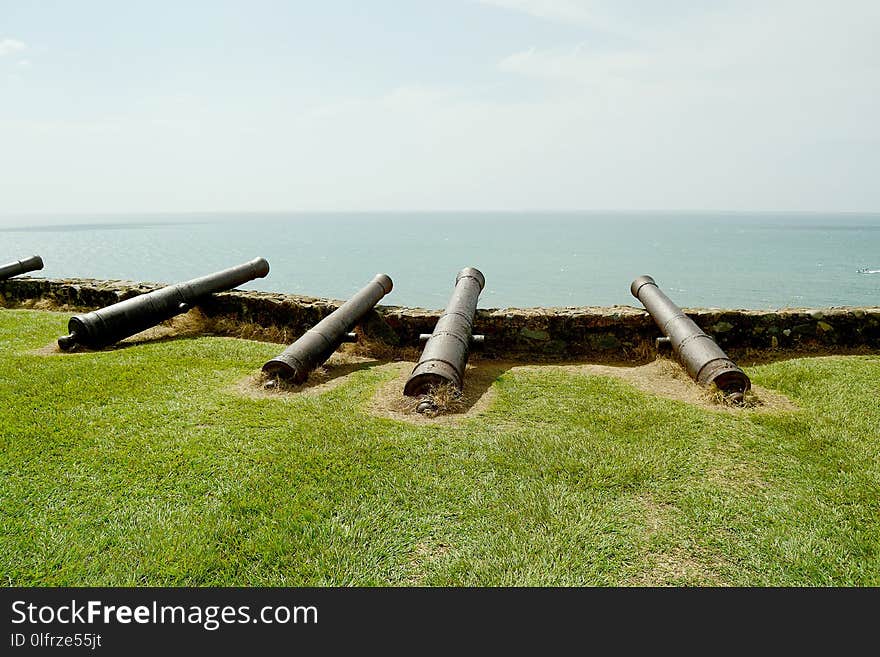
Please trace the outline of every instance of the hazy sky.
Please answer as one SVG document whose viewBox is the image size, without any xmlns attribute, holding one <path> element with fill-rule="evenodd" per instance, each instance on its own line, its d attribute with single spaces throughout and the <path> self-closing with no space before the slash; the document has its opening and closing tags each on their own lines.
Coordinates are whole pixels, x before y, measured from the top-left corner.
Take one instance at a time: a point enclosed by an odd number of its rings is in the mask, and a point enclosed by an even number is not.
<svg viewBox="0 0 880 657">
<path fill-rule="evenodd" d="M 679 0 L 408 0 L 236 1 L 0 0 L 0 212 L 233 211 L 237 210 L 576 209 L 880 210 L 880 3 L 876 0 L 745 0 L 686 2 Z"/>
</svg>

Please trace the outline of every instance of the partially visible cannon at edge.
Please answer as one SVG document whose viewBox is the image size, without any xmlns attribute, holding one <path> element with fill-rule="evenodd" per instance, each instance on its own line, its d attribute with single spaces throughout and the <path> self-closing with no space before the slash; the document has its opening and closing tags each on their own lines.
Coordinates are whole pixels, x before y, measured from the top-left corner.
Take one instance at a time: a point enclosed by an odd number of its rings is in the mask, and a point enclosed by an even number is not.
<svg viewBox="0 0 880 657">
<path fill-rule="evenodd" d="M 33 271 L 42 270 L 44 266 L 43 259 L 39 256 L 35 255 L 25 259 L 0 266 L 0 280 L 4 280 L 15 276 Z"/>
<path fill-rule="evenodd" d="M 644 306 L 668 341 L 678 359 L 693 379 L 703 386 L 714 385 L 723 392 L 729 401 L 740 405 L 743 401 L 745 392 L 751 388 L 750 379 L 726 354 L 716 343 L 714 339 L 707 334 L 661 291 L 651 276 L 640 276 L 631 283 L 631 292 Z"/>
<path fill-rule="evenodd" d="M 336 310 L 315 325 L 275 358 L 265 363 L 262 370 L 271 377 L 284 379 L 297 384 L 305 382 L 311 371 L 322 365 L 343 342 L 355 342 L 358 336 L 349 332 L 361 322 L 364 318 L 385 295 L 391 292 L 393 285 L 391 278 L 385 274 L 377 274 L 369 284 L 363 288 Z"/>
<path fill-rule="evenodd" d="M 471 346 L 484 340 L 484 336 L 472 334 L 474 319 L 479 296 L 485 285 L 484 275 L 474 267 L 467 267 L 460 271 L 456 278 L 455 289 L 443 314 L 438 321 L 432 334 L 420 336 L 427 341 L 419 361 L 405 384 L 404 391 L 405 396 L 417 397 L 430 394 L 431 390 L 442 384 L 449 384 L 461 392 L 465 370 Z M 433 402 L 426 398 L 416 407 L 421 413 L 433 409 Z"/>
<path fill-rule="evenodd" d="M 72 317 L 68 324 L 69 335 L 60 337 L 57 342 L 61 349 L 67 351 L 79 344 L 94 349 L 106 347 L 187 311 L 201 299 L 214 293 L 233 289 L 256 278 L 265 277 L 269 271 L 269 264 L 264 258 L 257 258 L 251 261 L 225 270 L 143 294 L 89 313 Z"/>
</svg>

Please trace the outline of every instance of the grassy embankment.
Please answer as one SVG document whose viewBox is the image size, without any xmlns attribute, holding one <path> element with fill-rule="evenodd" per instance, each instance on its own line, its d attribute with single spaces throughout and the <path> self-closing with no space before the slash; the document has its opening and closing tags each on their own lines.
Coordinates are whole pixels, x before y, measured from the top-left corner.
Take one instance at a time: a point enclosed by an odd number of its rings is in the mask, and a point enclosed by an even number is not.
<svg viewBox="0 0 880 657">
<path fill-rule="evenodd" d="M 503 370 L 491 386 L 492 400 L 476 414 L 443 424 L 413 423 L 379 417 L 369 410 L 376 391 L 400 374 L 400 364 L 364 366 L 309 394 L 247 396 L 240 384 L 279 350 L 277 345 L 213 337 L 151 342 L 100 353 L 46 355 L 37 352 L 63 332 L 67 314 L 0 310 L 0 567 L 5 585 L 98 585 L 599 584 L 880 585 L 880 356 L 858 356 L 800 359 L 749 367 L 754 382 L 788 396 L 798 410 L 714 410 L 641 391 L 622 380 L 547 367 Z"/>
</svg>

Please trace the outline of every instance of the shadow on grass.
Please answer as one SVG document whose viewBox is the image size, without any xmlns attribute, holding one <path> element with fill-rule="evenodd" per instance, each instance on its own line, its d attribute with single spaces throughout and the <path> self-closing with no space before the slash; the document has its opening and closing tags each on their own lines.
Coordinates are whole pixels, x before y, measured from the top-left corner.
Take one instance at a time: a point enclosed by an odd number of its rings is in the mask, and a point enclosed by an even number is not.
<svg viewBox="0 0 880 657">
<path fill-rule="evenodd" d="M 157 325 L 144 330 L 105 347 L 98 349 L 92 349 L 80 344 L 75 345 L 70 351 L 63 351 L 58 346 L 57 341 L 31 352 L 32 354 L 44 356 L 61 354 L 70 355 L 115 351 L 131 347 L 172 341 L 197 339 L 206 335 L 204 317 L 198 312 L 192 310 L 184 314 L 176 316 Z"/>
<path fill-rule="evenodd" d="M 94 349 L 78 344 L 74 346 L 71 350 L 65 351 L 59 348 L 57 340 L 43 347 L 31 350 L 30 354 L 40 356 L 51 356 L 56 355 L 71 356 L 101 353 L 118 351 L 139 346 L 186 340 L 194 340 L 205 336 L 199 333 L 180 333 L 169 330 L 166 334 L 158 329 L 166 327 L 157 327 L 105 347 Z"/>
</svg>

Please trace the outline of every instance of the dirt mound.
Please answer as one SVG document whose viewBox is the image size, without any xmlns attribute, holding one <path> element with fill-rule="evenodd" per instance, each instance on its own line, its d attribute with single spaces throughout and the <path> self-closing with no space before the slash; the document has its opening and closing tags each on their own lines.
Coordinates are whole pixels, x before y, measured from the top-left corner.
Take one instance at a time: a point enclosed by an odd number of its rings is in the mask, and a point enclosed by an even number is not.
<svg viewBox="0 0 880 657">
<path fill-rule="evenodd" d="M 185 313 L 105 348 L 109 350 L 123 348 L 134 345 L 188 337 L 196 337 L 204 335 L 206 331 L 206 317 L 197 309 L 193 309 Z M 88 353 L 93 351 L 78 345 L 73 352 L 64 352 L 58 347 L 57 342 L 53 342 L 43 347 L 30 351 L 31 355 L 46 356 L 64 354 L 73 354 Z"/>
<path fill-rule="evenodd" d="M 723 403 L 720 393 L 702 387 L 695 383 L 677 362 L 663 357 L 643 366 L 614 366 L 590 364 L 560 366 L 563 370 L 578 374 L 609 376 L 623 380 L 644 392 L 702 407 L 711 410 L 721 410 L 736 413 L 752 411 L 759 412 L 773 412 L 798 410 L 797 406 L 787 397 L 780 393 L 754 385 L 746 397 L 746 403 L 743 407 L 729 406 Z"/>
<path fill-rule="evenodd" d="M 460 396 L 449 390 L 436 391 L 435 400 L 439 408 L 435 414 L 420 414 L 416 409 L 420 399 L 403 396 L 403 387 L 414 366 L 414 362 L 385 362 L 353 353 L 352 351 L 334 353 L 322 368 L 315 370 L 306 382 L 300 385 L 293 385 L 280 381 L 273 381 L 260 372 L 254 374 L 239 382 L 233 389 L 234 393 L 254 399 L 283 399 L 301 395 L 319 395 L 344 384 L 351 373 L 368 368 L 375 368 L 379 371 L 392 373 L 393 378 L 379 386 L 368 405 L 368 411 L 377 416 L 419 424 L 440 424 L 457 422 L 461 419 L 478 415 L 490 404 L 493 396 L 491 385 L 503 371 L 509 369 L 509 365 L 503 365 L 492 362 L 482 362 L 475 366 L 468 366 L 467 379 L 464 393 Z"/>
<path fill-rule="evenodd" d="M 464 389 L 459 396 L 447 387 L 434 392 L 433 397 L 438 411 L 427 414 L 419 413 L 416 409 L 421 399 L 403 396 L 403 389 L 407 379 L 415 366 L 415 362 L 404 362 L 390 363 L 387 367 L 396 371 L 398 375 L 380 386 L 371 399 L 368 410 L 376 416 L 418 424 L 454 424 L 464 419 L 481 415 L 490 405 L 495 395 L 492 385 L 499 376 L 510 368 L 510 364 L 496 361 L 480 361 L 475 364 L 467 366 Z"/>
<path fill-rule="evenodd" d="M 667 359 L 659 359 L 643 366 L 619 366 L 592 364 L 550 365 L 525 365 L 501 361 L 480 361 L 468 366 L 464 389 L 460 397 L 452 396 L 449 391 L 442 391 L 437 415 L 417 413 L 419 399 L 406 397 L 401 392 L 414 363 L 392 363 L 386 366 L 397 370 L 397 376 L 380 387 L 371 400 L 369 410 L 377 416 L 419 424 L 444 424 L 457 422 L 465 418 L 478 416 L 488 408 L 495 396 L 492 384 L 503 372 L 560 370 L 576 375 L 607 376 L 617 378 L 645 392 L 694 405 L 709 410 L 733 413 L 795 411 L 798 407 L 789 399 L 780 393 L 757 386 L 747 393 L 745 406 L 730 406 L 724 403 L 720 393 L 705 389 L 695 383 L 677 362 Z"/>
<path fill-rule="evenodd" d="M 303 384 L 295 385 L 279 380 L 272 380 L 260 371 L 239 382 L 233 390 L 236 394 L 255 399 L 282 399 L 304 394 L 309 395 L 318 395 L 333 389 L 344 383 L 347 376 L 354 372 L 376 366 L 388 367 L 378 360 L 344 352 L 336 352 L 327 360 L 323 366 L 314 370 Z"/>
<path fill-rule="evenodd" d="M 378 388 L 369 405 L 370 412 L 377 416 L 421 424 L 453 423 L 466 418 L 480 415 L 490 404 L 495 395 L 491 384 L 505 371 L 558 369 L 578 375 L 610 376 L 624 381 L 645 392 L 695 405 L 706 409 L 733 413 L 793 411 L 798 407 L 783 394 L 756 386 L 747 394 L 745 407 L 732 407 L 725 405 L 719 392 L 704 389 L 691 380 L 684 369 L 675 361 L 663 357 L 641 366 L 600 364 L 530 365 L 506 361 L 480 360 L 468 365 L 464 390 L 460 396 L 449 390 L 437 391 L 435 398 L 438 408 L 436 413 L 419 413 L 416 409 L 421 399 L 403 396 L 402 389 L 415 364 L 411 361 L 388 362 L 364 355 L 364 345 L 344 345 L 340 351 L 333 354 L 323 367 L 315 370 L 303 385 L 294 386 L 279 382 L 272 385 L 261 372 L 250 376 L 235 387 L 236 393 L 253 398 L 279 398 L 299 394 L 320 394 L 341 385 L 352 372 L 371 367 L 393 371 L 396 375 Z M 122 341 L 107 349 L 115 349 L 140 344 L 204 335 L 214 323 L 196 308 L 186 313 Z M 54 342 L 28 353 L 39 356 L 52 356 L 65 353 Z M 79 347 L 74 353 L 89 353 L 87 349 Z"/>
</svg>

